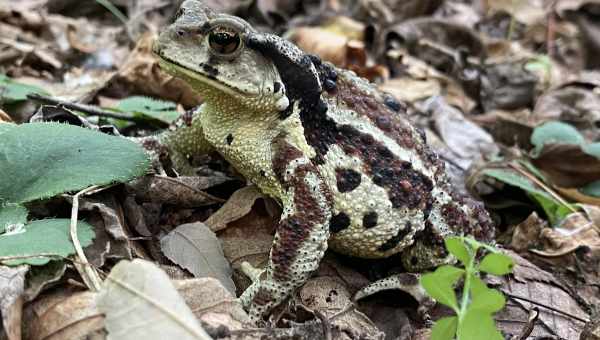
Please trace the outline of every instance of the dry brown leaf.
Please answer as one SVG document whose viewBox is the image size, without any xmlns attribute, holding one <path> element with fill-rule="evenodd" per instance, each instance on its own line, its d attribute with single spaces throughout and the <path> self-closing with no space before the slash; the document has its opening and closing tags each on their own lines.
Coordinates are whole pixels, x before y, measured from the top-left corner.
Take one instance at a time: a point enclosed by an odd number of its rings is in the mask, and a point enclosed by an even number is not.
<svg viewBox="0 0 600 340">
<path fill-rule="evenodd" d="M 22 265 L 15 267 L 0 266 L 0 315 L 2 315 L 2 324 L 3 328 L 6 333 L 8 340 L 21 340 L 21 326 L 23 302 L 23 295 L 25 283 L 25 276 L 29 270 L 29 266 Z"/>
<path fill-rule="evenodd" d="M 211 277 L 218 279 L 230 292 L 235 293 L 235 286 L 231 278 L 231 267 L 224 257 L 220 242 L 215 235 L 204 223 L 198 222 L 180 225 L 160 240 L 161 249 L 164 255 L 174 263 L 190 271 L 196 278 Z"/>
<path fill-rule="evenodd" d="M 112 80 L 113 85 L 123 90 L 127 89 L 128 93 L 132 93 L 145 94 L 150 96 L 162 98 L 180 103 L 187 108 L 196 106 L 202 102 L 200 95 L 192 89 L 190 85 L 181 80 L 168 75 L 160 70 L 156 58 L 152 55 L 151 48 L 155 36 L 147 33 L 141 36 L 132 52 L 121 66 L 117 74 Z"/>
<path fill-rule="evenodd" d="M 252 185 L 238 190 L 231 196 L 223 206 L 206 220 L 205 223 L 209 228 L 215 232 L 226 228 L 227 224 L 231 222 L 239 219 L 249 213 L 256 200 L 263 197 L 263 195 L 256 186 Z"/>
<path fill-rule="evenodd" d="M 318 55 L 323 59 L 332 63 L 338 66 L 346 65 L 347 46 L 346 46 L 349 40 L 346 36 L 323 28 L 315 27 L 299 27 L 292 32 L 290 39 L 302 49 L 311 53 Z"/>
<path fill-rule="evenodd" d="M 10 116 L 1 109 L 0 110 L 0 122 L 8 123 L 12 123 L 13 121 Z"/>
<path fill-rule="evenodd" d="M 95 300 L 96 294 L 92 292 L 84 292 L 74 293 L 64 289 L 60 291 L 37 299 L 26 307 L 25 313 L 24 334 L 26 339 L 64 340 L 83 339 L 87 337 L 91 338 L 103 333 L 104 323 L 104 317 L 96 308 Z"/>
<path fill-rule="evenodd" d="M 209 176 L 180 176 L 175 178 L 162 176 L 147 176 L 136 179 L 127 185 L 128 192 L 135 196 L 138 201 L 143 202 L 163 203 L 170 204 L 182 207 L 199 207 L 223 202 L 223 200 L 207 193 L 204 190 L 223 183 L 231 179 L 220 173 L 214 173 Z"/>
<path fill-rule="evenodd" d="M 198 319 L 206 323 L 208 314 L 225 314 L 231 317 L 231 322 L 221 323 L 226 325 L 230 329 L 240 329 L 242 325 L 250 321 L 239 300 L 217 280 L 213 278 L 197 278 L 199 279 L 178 280 L 172 281 L 175 287 L 184 299 L 192 311 Z M 210 319 L 214 322 L 214 317 Z"/>
<path fill-rule="evenodd" d="M 534 165 L 539 169 L 548 177 L 550 182 L 556 186 L 568 188 L 580 187 L 593 181 L 600 180 L 600 159 L 584 152 L 579 145 L 571 144 L 545 144 L 541 152 L 536 158 L 531 160 Z"/>
<path fill-rule="evenodd" d="M 585 320 L 589 318 L 574 298 L 570 296 L 567 289 L 551 274 L 541 269 L 513 252 L 505 252 L 512 257 L 515 263 L 512 275 L 502 277 L 488 276 L 487 281 L 501 290 L 502 292 L 543 304 L 547 305 Z M 534 307 L 538 307 L 540 311 L 539 318 L 532 332 L 531 337 L 556 336 L 566 339 L 577 339 L 585 323 L 565 315 L 557 313 L 547 309 L 540 305 L 512 297 L 507 295 L 507 306 L 496 315 L 497 325 L 505 334 L 514 335 L 519 335 L 527 321 L 529 312 Z"/>
<path fill-rule="evenodd" d="M 105 316 L 105 325 L 111 339 L 145 340 L 150 338 L 165 339 L 186 339 L 195 340 L 212 338 L 204 330 L 181 296 L 177 292 L 166 274 L 154 264 L 148 261 L 138 259 L 131 261 L 121 261 L 112 269 L 96 299 L 97 307 Z"/>
<path fill-rule="evenodd" d="M 300 303 L 310 310 L 318 311 L 329 317 L 331 317 L 350 305 L 352 303 L 350 294 L 346 289 L 343 283 L 339 280 L 334 279 L 330 277 L 317 277 L 306 282 L 300 290 L 299 295 Z M 368 334 L 375 337 L 382 334 L 380 330 L 375 326 L 371 320 L 362 313 L 355 309 L 345 313 L 331 320 L 334 326 L 339 328 L 351 330 L 352 334 Z"/>
</svg>

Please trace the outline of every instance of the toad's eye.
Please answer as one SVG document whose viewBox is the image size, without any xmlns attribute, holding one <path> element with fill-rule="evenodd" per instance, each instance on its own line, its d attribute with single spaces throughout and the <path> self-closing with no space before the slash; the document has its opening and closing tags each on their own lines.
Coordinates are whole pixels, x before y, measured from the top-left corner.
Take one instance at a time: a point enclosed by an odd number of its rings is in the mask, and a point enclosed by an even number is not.
<svg viewBox="0 0 600 340">
<path fill-rule="evenodd" d="M 237 51 L 241 44 L 241 38 L 239 34 L 230 30 L 218 28 L 209 33 L 208 41 L 210 48 L 216 53 L 222 55 L 230 55 Z"/>
</svg>

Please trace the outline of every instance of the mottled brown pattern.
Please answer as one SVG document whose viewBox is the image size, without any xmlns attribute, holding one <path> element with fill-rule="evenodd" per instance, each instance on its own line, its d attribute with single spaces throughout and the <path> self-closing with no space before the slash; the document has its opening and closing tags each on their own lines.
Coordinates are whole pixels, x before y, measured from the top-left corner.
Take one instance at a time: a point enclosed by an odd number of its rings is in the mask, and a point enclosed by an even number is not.
<svg viewBox="0 0 600 340">
<path fill-rule="evenodd" d="M 385 98 L 373 97 L 360 88 L 356 82 L 349 81 L 348 77 L 340 77 L 337 82 L 337 87 L 334 95 L 349 108 L 353 110 L 362 116 L 367 117 L 380 129 L 389 137 L 396 141 L 401 148 L 410 149 L 414 149 L 416 154 L 420 156 L 426 167 L 439 167 L 443 170 L 444 165 L 427 145 L 423 134 L 412 128 L 406 118 L 406 113 L 403 107 L 398 108 L 399 112 L 395 112 L 386 102 Z"/>
<path fill-rule="evenodd" d="M 288 143 L 283 137 L 278 137 L 273 143 L 273 147 L 274 153 L 272 162 L 273 166 L 273 170 L 278 180 L 286 187 L 284 177 L 286 169 L 289 163 L 293 160 L 303 157 L 302 151 Z"/>
<path fill-rule="evenodd" d="M 277 243 L 271 251 L 271 260 L 273 264 L 273 278 L 278 281 L 285 282 L 294 279 L 294 273 L 290 272 L 291 265 L 299 254 L 303 243 L 307 241 L 311 231 L 327 222 L 322 208 L 317 201 L 316 193 L 306 184 L 305 179 L 309 173 L 319 176 L 316 168 L 309 164 L 299 165 L 295 170 L 289 181 L 284 181 L 284 172 L 291 161 L 302 156 L 299 150 L 285 141 L 278 141 L 278 152 L 273 162 L 276 175 L 281 181 L 284 188 L 294 188 L 294 195 L 293 200 L 295 213 L 281 220 L 277 229 L 278 237 Z M 325 186 L 320 186 L 320 190 L 324 193 L 327 203 L 331 205 L 332 199 Z"/>
<path fill-rule="evenodd" d="M 252 300 L 253 303 L 259 306 L 264 306 L 272 302 L 273 298 L 273 294 L 269 290 L 264 287 L 260 287 L 254 296 Z"/>
</svg>

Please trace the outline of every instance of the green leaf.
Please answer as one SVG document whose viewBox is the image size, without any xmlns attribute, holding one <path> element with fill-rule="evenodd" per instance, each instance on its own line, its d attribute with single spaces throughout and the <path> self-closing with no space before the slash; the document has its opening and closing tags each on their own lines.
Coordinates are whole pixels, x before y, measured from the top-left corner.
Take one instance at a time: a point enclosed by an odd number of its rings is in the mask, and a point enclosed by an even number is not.
<svg viewBox="0 0 600 340">
<path fill-rule="evenodd" d="M 505 275 L 511 272 L 514 266 L 514 262 L 509 256 L 499 253 L 489 253 L 481 261 L 479 266 L 479 270 L 487 273 L 500 276 Z"/>
<path fill-rule="evenodd" d="M 31 93 L 37 93 L 45 95 L 49 95 L 46 91 L 36 86 L 16 82 L 10 78 L 3 74 L 0 74 L 0 100 L 8 102 L 22 101 L 27 100 L 27 95 Z"/>
<path fill-rule="evenodd" d="M 559 202 L 553 199 L 549 199 L 548 196 L 540 195 L 537 193 L 530 193 L 530 195 L 543 209 L 551 224 L 556 225 L 574 210 L 577 210 L 573 207 L 570 207 Z"/>
<path fill-rule="evenodd" d="M 500 332 L 496 328 L 495 323 L 490 313 L 484 313 L 480 310 L 468 308 L 466 311 L 461 323 L 458 327 L 458 334 L 460 334 L 459 340 L 479 340 L 483 339 L 488 340 L 504 340 L 504 338 Z"/>
<path fill-rule="evenodd" d="M 467 266 L 472 262 L 473 257 L 465 245 L 464 241 L 459 237 L 449 237 L 445 239 L 445 245 L 449 252 L 453 255 L 463 263 L 463 265 Z"/>
<path fill-rule="evenodd" d="M 589 196 L 596 197 L 600 197 L 600 179 L 599 181 L 595 181 L 588 184 L 581 188 L 580 189 L 579 191 Z"/>
<path fill-rule="evenodd" d="M 436 321 L 432 329 L 431 336 L 431 340 L 453 340 L 455 335 L 458 323 L 458 319 L 455 315 L 451 317 L 445 317 L 440 319 Z"/>
<path fill-rule="evenodd" d="M 479 310 L 486 313 L 493 313 L 502 309 L 505 304 L 505 298 L 499 291 L 489 288 L 481 279 L 474 275 L 471 275 L 471 302 L 469 308 Z"/>
<path fill-rule="evenodd" d="M 483 174 L 487 175 L 503 182 L 520 188 L 527 192 L 539 194 L 544 196 L 553 201 L 553 198 L 545 192 L 537 188 L 537 186 L 527 178 L 514 171 L 506 169 L 483 169 Z"/>
<path fill-rule="evenodd" d="M 460 277 L 464 274 L 464 270 L 448 265 L 438 267 L 433 273 L 423 274 L 420 279 L 420 283 L 429 295 L 438 302 L 450 307 L 457 311 L 458 307 L 455 293 L 453 287 Z"/>
<path fill-rule="evenodd" d="M 3 178 L 0 182 L 0 202 L 21 203 L 53 196 L 60 193 L 78 190 L 93 185 L 103 185 L 116 182 L 124 182 L 144 174 L 149 164 L 146 154 L 139 145 L 124 138 L 112 136 L 80 127 L 56 123 L 32 123 L 19 125 L 3 133 L 0 142 L 0 172 Z"/>
<path fill-rule="evenodd" d="M 600 158 L 600 142 L 595 142 L 597 143 L 593 143 L 587 144 L 582 146 L 582 150 L 586 153 L 597 158 Z"/>
<path fill-rule="evenodd" d="M 26 208 L 19 204 L 0 204 L 0 234 L 6 230 L 10 230 L 20 225 L 24 225 L 27 221 L 28 212 Z"/>
<path fill-rule="evenodd" d="M 176 110 L 177 106 L 174 102 L 159 100 L 147 97 L 139 96 L 133 96 L 120 101 L 115 108 L 123 112 L 132 112 L 151 118 L 159 120 L 165 123 L 169 124 L 176 120 L 181 114 Z"/>
<path fill-rule="evenodd" d="M 531 143 L 535 146 L 534 154 L 538 154 L 545 144 L 552 143 L 571 144 L 575 144 L 579 145 L 585 143 L 584 137 L 579 132 L 579 131 L 572 126 L 568 124 L 560 122 L 552 121 L 543 124 L 535 128 L 530 138 Z"/>
<path fill-rule="evenodd" d="M 0 257 L 29 257 L 20 259 L 2 261 L 3 264 L 10 265 L 26 264 L 37 265 L 44 265 L 52 259 L 48 257 L 30 257 L 45 254 L 52 254 L 56 256 L 67 256 L 73 254 L 75 251 L 70 239 L 70 219 L 48 219 L 34 221 L 28 224 L 19 232 L 0 235 Z M 78 239 L 83 247 L 91 244 L 94 234 L 90 225 L 84 222 L 78 221 Z"/>
</svg>

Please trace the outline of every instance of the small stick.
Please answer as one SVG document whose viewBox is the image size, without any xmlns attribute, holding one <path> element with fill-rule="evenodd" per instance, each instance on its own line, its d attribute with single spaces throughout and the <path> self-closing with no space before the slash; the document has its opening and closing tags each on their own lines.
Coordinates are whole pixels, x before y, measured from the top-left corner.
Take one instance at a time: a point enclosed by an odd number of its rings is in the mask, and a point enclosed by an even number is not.
<svg viewBox="0 0 600 340">
<path fill-rule="evenodd" d="M 90 115 L 112 118 L 130 121 L 139 121 L 140 119 L 133 117 L 113 112 L 102 110 L 94 106 L 90 105 L 74 103 L 53 98 L 34 93 L 27 94 L 28 99 L 34 100 L 45 104 L 54 105 L 68 109 L 83 112 Z"/>
<path fill-rule="evenodd" d="M 550 310 L 557 313 L 561 314 L 579 321 L 585 323 L 589 322 L 589 320 L 584 319 L 569 313 L 562 311 L 551 306 L 546 305 L 542 303 L 523 297 L 515 295 L 508 293 L 503 293 L 506 295 L 511 298 L 517 299 L 518 300 L 522 300 L 533 304 Z"/>
<path fill-rule="evenodd" d="M 98 189 L 98 186 L 92 186 L 76 193 L 73 197 L 70 226 L 70 235 L 78 258 L 81 263 L 77 264 L 76 262 L 75 266 L 79 272 L 89 289 L 93 291 L 99 291 L 102 285 L 102 281 L 97 273 L 88 261 L 86 256 L 78 239 L 77 230 L 77 223 L 79 204 L 79 196 L 92 192 Z"/>
</svg>

